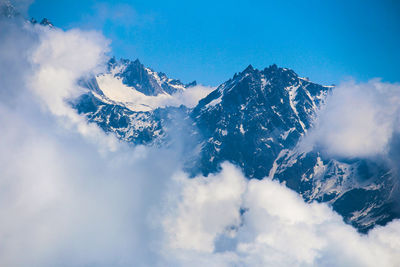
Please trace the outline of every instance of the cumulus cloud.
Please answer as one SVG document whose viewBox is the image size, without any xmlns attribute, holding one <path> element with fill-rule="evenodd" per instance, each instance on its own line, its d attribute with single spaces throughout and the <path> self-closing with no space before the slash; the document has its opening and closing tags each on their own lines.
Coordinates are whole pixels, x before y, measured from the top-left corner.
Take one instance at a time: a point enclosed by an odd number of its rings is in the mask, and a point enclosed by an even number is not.
<svg viewBox="0 0 400 267">
<path fill-rule="evenodd" d="M 169 200 L 171 206 L 176 206 L 175 212 L 169 214 L 164 223 L 165 228 L 168 233 L 170 238 L 169 242 L 173 248 L 191 249 L 204 252 L 214 252 L 214 241 L 217 235 L 225 232 L 229 232 L 229 226 L 237 226 L 240 222 L 240 205 L 242 201 L 241 197 L 245 189 L 245 182 L 235 169 L 229 166 L 220 174 L 211 176 L 207 178 L 201 177 L 191 180 L 183 173 L 175 177 L 175 181 L 179 184 L 178 191 L 170 196 L 181 196 L 176 202 Z"/>
<path fill-rule="evenodd" d="M 5 73 L 0 80 L 0 124 L 2 128 L 0 143 L 0 266 L 9 266 L 253 266 L 398 266 L 400 250 L 400 222 L 396 221 L 374 229 L 367 235 L 360 235 L 326 205 L 317 203 L 307 204 L 294 192 L 271 180 L 247 180 L 237 168 L 229 164 L 224 164 L 221 173 L 204 177 L 189 178 L 182 172 L 178 154 L 173 149 L 153 148 L 138 146 L 133 148 L 118 142 L 81 118 L 65 103 L 82 91 L 77 82 L 80 77 L 91 74 L 101 68 L 107 49 L 106 40 L 97 33 L 74 30 L 66 32 L 22 23 L 6 24 L 0 30 L 0 73 Z M 106 146 L 108 153 L 101 153 Z M 109 142 L 119 144 L 110 147 Z"/>
<path fill-rule="evenodd" d="M 207 265 L 214 266 L 395 266 L 400 265 L 400 221 L 395 221 L 384 227 L 375 228 L 368 235 L 362 236 L 352 227 L 344 223 L 341 217 L 325 204 L 316 203 L 306 204 L 299 195 L 277 182 L 268 179 L 248 181 L 237 168 L 229 164 L 224 164 L 221 173 L 207 178 L 201 177 L 190 179 L 178 176 L 174 179 L 180 191 L 171 191 L 176 203 L 169 206 L 168 212 L 164 222 L 168 242 L 165 243 L 169 256 L 173 255 L 180 265 L 203 266 Z M 222 236 L 228 242 L 220 243 Z"/>
<path fill-rule="evenodd" d="M 309 133 L 305 139 L 304 144 L 318 146 L 331 155 L 343 157 L 367 157 L 381 154 L 382 155 L 388 152 L 391 139 L 395 133 L 399 131 L 400 99 L 400 85 L 381 82 L 382 81 L 376 79 L 365 83 L 348 82 L 341 85 L 334 89 L 332 94 L 328 98 L 325 105 L 319 112 L 315 127 Z"/>
<path fill-rule="evenodd" d="M 149 234 L 147 219 L 147 209 L 157 201 L 163 183 L 178 163 L 173 156 L 173 152 L 159 149 L 155 152 L 143 147 L 131 148 L 121 144 L 110 150 L 108 141 L 119 144 L 112 136 L 107 136 L 94 125 L 89 125 L 68 106 L 67 100 L 82 91 L 77 84 L 78 78 L 96 70 L 104 58 L 104 39 L 99 34 L 74 30 L 66 32 L 22 22 L 4 22 L 0 27 L 1 36 L 0 49 L 0 73 L 5 74 L 0 81 L 0 123 L 2 127 L 2 137 L 0 141 L 0 188 L 1 192 L 0 253 L 0 266 L 80 266 L 84 265 L 107 266 L 129 266 L 151 261 Z M 105 149 L 109 153 L 99 153 Z"/>
<path fill-rule="evenodd" d="M 141 233 L 149 232 L 146 228 L 146 209 L 152 201 L 152 194 L 157 198 L 157 187 L 162 181 L 162 175 L 168 175 L 168 170 L 159 166 L 153 166 L 152 175 L 148 176 L 145 168 L 140 166 L 140 159 L 146 151 L 137 150 L 124 153 L 102 155 L 97 152 L 97 147 L 90 144 L 84 139 L 70 131 L 58 131 L 59 124 L 37 111 L 33 117 L 28 114 L 18 114 L 1 109 L 0 123 L 4 126 L 0 143 L 0 164 L 2 171 L 0 182 L 1 192 L 0 253 L 0 266 L 80 266 L 90 264 L 96 266 L 127 266 L 145 261 L 150 256 L 146 256 L 147 237 Z M 142 195 L 142 190 L 147 191 L 146 195 Z M 151 180 L 159 176 L 161 180 Z"/>
<path fill-rule="evenodd" d="M 106 54 L 109 42 L 101 34 L 91 31 L 83 32 L 75 29 L 65 32 L 59 29 L 44 27 L 36 25 L 33 29 L 39 37 L 37 48 L 33 51 L 31 56 L 28 59 L 28 63 L 32 66 L 33 70 L 27 79 L 28 88 L 37 95 L 45 108 L 49 109 L 49 111 L 71 127 L 75 127 L 80 133 L 97 142 L 101 142 L 104 148 L 112 150 L 117 146 L 115 140 L 104 136 L 96 126 L 87 124 L 84 118 L 80 117 L 72 107 L 66 103 L 66 100 L 76 97 L 83 92 L 83 88 L 77 87 L 77 81 L 83 77 L 91 75 L 102 70 L 107 59 Z"/>
</svg>

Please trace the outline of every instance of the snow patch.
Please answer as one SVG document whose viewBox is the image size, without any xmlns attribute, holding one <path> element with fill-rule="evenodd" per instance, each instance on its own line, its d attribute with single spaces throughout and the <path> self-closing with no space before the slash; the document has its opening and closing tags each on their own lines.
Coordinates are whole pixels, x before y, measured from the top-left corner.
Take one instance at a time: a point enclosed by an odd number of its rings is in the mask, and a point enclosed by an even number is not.
<svg viewBox="0 0 400 267">
<path fill-rule="evenodd" d="M 105 97 L 104 99 L 98 95 L 96 95 L 104 101 L 117 103 L 135 112 L 144 111 L 150 111 L 160 107 L 173 106 L 177 107 L 181 105 L 184 105 L 190 108 L 194 107 L 200 99 L 204 98 L 208 94 L 216 88 L 198 85 L 187 89 L 178 91 L 171 95 L 167 93 L 160 94 L 156 96 L 148 96 L 136 90 L 136 88 L 125 85 L 120 77 L 115 76 L 121 69 L 114 68 L 111 73 L 103 74 L 96 77 L 96 80 Z M 157 76 L 159 78 L 158 73 Z"/>
<path fill-rule="evenodd" d="M 246 134 L 245 133 L 245 131 L 243 127 L 243 123 L 242 125 L 241 123 L 239 129 L 242 135 Z"/>
<path fill-rule="evenodd" d="M 207 108 L 211 106 L 215 106 L 221 102 L 222 100 L 222 94 L 221 96 L 213 100 L 205 106 Z"/>
<path fill-rule="evenodd" d="M 305 126 L 303 122 L 301 120 L 299 116 L 299 114 L 296 107 L 297 103 L 295 100 L 295 99 L 297 95 L 297 91 L 300 85 L 296 85 L 298 86 L 291 86 L 284 88 L 288 91 L 289 95 L 289 102 L 291 107 L 293 111 L 296 115 L 301 126 L 304 132 L 306 132 L 307 131 Z"/>
<path fill-rule="evenodd" d="M 291 128 L 287 131 L 286 131 L 282 134 L 279 136 L 284 140 L 286 140 L 289 134 L 295 130 L 294 126 L 293 128 Z"/>
</svg>

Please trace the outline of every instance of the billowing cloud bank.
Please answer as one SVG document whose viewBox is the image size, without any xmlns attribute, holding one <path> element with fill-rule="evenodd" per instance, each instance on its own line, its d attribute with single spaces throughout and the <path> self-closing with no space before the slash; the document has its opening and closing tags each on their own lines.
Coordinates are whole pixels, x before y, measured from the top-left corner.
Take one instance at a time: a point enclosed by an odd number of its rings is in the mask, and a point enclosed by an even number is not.
<svg viewBox="0 0 400 267">
<path fill-rule="evenodd" d="M 82 90 L 76 85 L 79 78 L 99 70 L 106 58 L 107 42 L 97 33 L 75 30 L 66 32 L 22 23 L 0 22 L 0 74 L 0 123 L 1 127 L 0 152 L 0 266 L 234 266 L 400 266 L 400 221 L 395 221 L 384 227 L 377 227 L 367 235 L 360 235 L 325 204 L 306 204 L 299 196 L 282 185 L 266 179 L 248 181 L 236 167 L 225 163 L 221 173 L 207 177 L 188 178 L 180 169 L 179 156 L 171 150 L 140 147 L 128 147 L 102 132 L 94 125 L 89 125 L 66 104 L 66 100 L 77 95 Z"/>
<path fill-rule="evenodd" d="M 400 84 L 395 84 L 385 83 L 376 79 L 365 83 L 357 84 L 354 82 L 348 82 L 338 86 L 328 98 L 327 103 L 321 110 L 316 123 L 316 127 L 311 131 L 305 140 L 306 143 L 316 145 L 321 148 L 330 155 L 342 157 L 368 157 L 378 155 L 384 155 L 388 153 L 392 146 L 392 140 L 394 136 L 399 134 L 400 128 Z"/>
<path fill-rule="evenodd" d="M 395 266 L 400 264 L 400 221 L 395 221 L 384 227 L 375 228 L 366 236 L 361 236 L 351 226 L 344 224 L 341 217 L 324 204 L 313 203 L 309 204 L 304 203 L 300 196 L 277 182 L 266 179 L 247 181 L 236 167 L 225 163 L 221 173 L 207 178 L 200 177 L 190 180 L 183 175 L 175 177 L 181 191 L 175 193 L 176 199 L 169 208 L 173 207 L 173 212 L 168 213 L 164 222 L 168 240 L 165 244 L 175 251 L 174 258 L 185 265 L 206 266 L 353 266 Z"/>
</svg>

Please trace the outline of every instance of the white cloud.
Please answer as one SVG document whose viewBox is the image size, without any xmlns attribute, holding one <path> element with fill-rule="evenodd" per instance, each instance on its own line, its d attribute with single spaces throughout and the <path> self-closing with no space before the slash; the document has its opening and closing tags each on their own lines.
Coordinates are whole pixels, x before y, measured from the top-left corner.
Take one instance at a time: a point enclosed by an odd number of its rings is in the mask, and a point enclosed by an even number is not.
<svg viewBox="0 0 400 267">
<path fill-rule="evenodd" d="M 197 251 L 206 252 L 210 253 L 214 251 L 214 241 L 218 234 L 229 232 L 228 226 L 237 226 L 240 222 L 240 212 L 241 196 L 244 192 L 245 188 L 245 181 L 238 174 L 238 170 L 229 166 L 220 174 L 207 177 L 201 177 L 191 180 L 183 173 L 174 178 L 179 185 L 179 191 L 174 193 L 170 196 L 179 198 L 174 201 L 169 200 L 169 204 L 173 206 L 177 205 L 177 210 L 169 214 L 164 223 L 165 228 L 169 234 L 170 239 L 169 241 L 172 247 L 182 249 L 193 249 Z"/>
<path fill-rule="evenodd" d="M 184 105 L 190 108 L 192 108 L 196 106 L 200 100 L 207 96 L 211 92 L 216 89 L 215 87 L 199 85 L 195 85 L 197 86 L 191 87 L 182 92 L 178 92 L 173 95 L 173 100 L 169 102 L 167 102 L 167 105 L 174 106 Z"/>
<path fill-rule="evenodd" d="M 0 228 L 0 266 L 81 266 L 85 265 L 104 266 L 129 266 L 152 261 L 149 236 L 153 231 L 148 227 L 147 214 L 149 208 L 158 203 L 163 185 L 176 167 L 176 162 L 167 160 L 172 152 L 153 151 L 139 147 L 133 150 L 126 148 L 113 153 L 99 154 L 97 146 L 89 143 L 87 139 L 68 130 L 60 130 L 59 123 L 31 106 L 28 113 L 0 108 L 0 122 L 4 127 L 0 144 L 0 166 L 2 173 L 0 180 L 1 195 L 0 200 L 1 217 Z"/>
<path fill-rule="evenodd" d="M 38 42 L 37 46 L 28 59 L 28 63 L 32 66 L 33 71 L 29 73 L 26 80 L 27 88 L 38 96 L 44 107 L 61 120 L 64 127 L 75 127 L 79 132 L 95 142 L 102 143 L 102 150 L 115 150 L 117 145 L 116 139 L 102 134 L 100 129 L 94 125 L 86 123 L 85 119 L 78 115 L 72 107 L 66 103 L 67 100 L 76 97 L 85 90 L 77 85 L 78 80 L 89 75 L 93 75 L 103 69 L 107 59 L 106 54 L 108 47 L 109 41 L 99 33 L 91 31 L 70 30 L 65 32 L 59 29 L 39 26 L 37 24 L 35 27 L 27 26 L 31 31 L 35 31 L 38 37 Z"/>
<path fill-rule="evenodd" d="M 206 265 L 219 266 L 398 266 L 400 262 L 400 221 L 395 221 L 384 227 L 378 227 L 365 236 L 361 235 L 353 228 L 343 222 L 341 217 L 335 213 L 325 204 L 314 203 L 306 204 L 299 195 L 275 181 L 267 180 L 247 180 L 237 168 L 229 164 L 224 164 L 220 174 L 206 178 L 200 177 L 193 179 L 179 178 L 180 195 L 175 205 L 169 206 L 175 208 L 167 216 L 165 225 L 168 241 L 165 254 L 176 257 L 179 266 L 202 266 Z M 215 250 L 219 237 L 226 235 L 231 243 L 226 243 L 227 247 L 219 252 Z M 241 219 L 237 216 L 241 207 L 246 210 Z M 176 190 L 171 192 L 176 197 Z"/>
<path fill-rule="evenodd" d="M 327 103 L 318 114 L 316 125 L 308 134 L 303 143 L 309 145 L 315 145 L 319 146 L 329 154 L 336 156 L 347 157 L 365 157 L 387 153 L 389 144 L 392 136 L 398 129 L 400 110 L 400 85 L 396 84 L 385 83 L 378 80 L 372 80 L 367 83 L 359 83 L 351 82 L 345 83 L 335 88 L 331 96 L 328 97 Z"/>
<path fill-rule="evenodd" d="M 101 35 L 88 32 L 54 30 L 21 22 L 14 23 L 0 21 L 0 73 L 5 74 L 0 81 L 0 123 L 2 127 L 2 137 L 0 141 L 0 207 L 1 211 L 0 232 L 0 266 L 80 266 L 84 265 L 107 266 L 125 266 L 149 261 L 150 245 L 147 226 L 147 208 L 157 201 L 164 179 L 175 168 L 176 160 L 170 160 L 162 150 L 152 151 L 139 146 L 133 150 L 123 145 L 113 147 L 114 152 L 102 153 L 97 152 L 109 148 L 109 141 L 117 142 L 112 136 L 107 136 L 94 125 L 89 125 L 64 102 L 80 92 L 77 81 L 80 77 L 93 71 L 101 64 L 106 46 Z M 154 159 L 161 157 L 160 161 L 150 161 L 147 157 Z"/>
</svg>

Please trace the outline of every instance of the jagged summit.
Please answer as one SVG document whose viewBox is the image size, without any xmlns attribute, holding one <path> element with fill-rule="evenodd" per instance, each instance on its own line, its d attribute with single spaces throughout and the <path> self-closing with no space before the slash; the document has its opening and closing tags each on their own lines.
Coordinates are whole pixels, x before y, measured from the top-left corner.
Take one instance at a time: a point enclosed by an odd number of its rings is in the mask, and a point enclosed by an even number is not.
<svg viewBox="0 0 400 267">
<path fill-rule="evenodd" d="M 197 86 L 197 81 L 195 81 L 197 80 L 193 81 L 185 85 L 185 87 L 188 87 L 186 88 Z"/>
<path fill-rule="evenodd" d="M 268 70 L 275 70 L 282 69 L 284 68 L 279 68 L 275 63 L 271 65 L 270 66 L 265 68 L 264 70 L 270 69 Z"/>
<path fill-rule="evenodd" d="M 116 77 L 121 78 L 124 84 L 130 87 L 134 88 L 138 91 L 146 95 L 151 96 L 156 96 L 160 94 L 167 94 L 171 95 L 178 91 L 182 91 L 189 87 L 194 85 L 195 83 L 190 83 L 187 85 L 183 84 L 180 80 L 168 78 L 167 75 L 161 72 L 156 72 L 151 69 L 146 67 L 137 59 L 133 61 L 127 59 L 123 59 L 117 60 L 115 58 L 111 58 L 108 64 L 110 72 Z"/>
<path fill-rule="evenodd" d="M 249 65 L 244 69 L 242 73 L 250 73 L 254 71 L 255 70 L 251 64 Z"/>
<path fill-rule="evenodd" d="M 46 18 L 43 18 L 39 24 L 39 25 L 52 28 L 54 27 L 54 25 L 51 21 Z M 38 21 L 36 19 L 32 17 L 29 21 L 31 24 L 38 24 Z"/>
<path fill-rule="evenodd" d="M 54 27 L 53 23 L 46 18 L 43 18 L 40 23 L 40 25 Z"/>
</svg>

